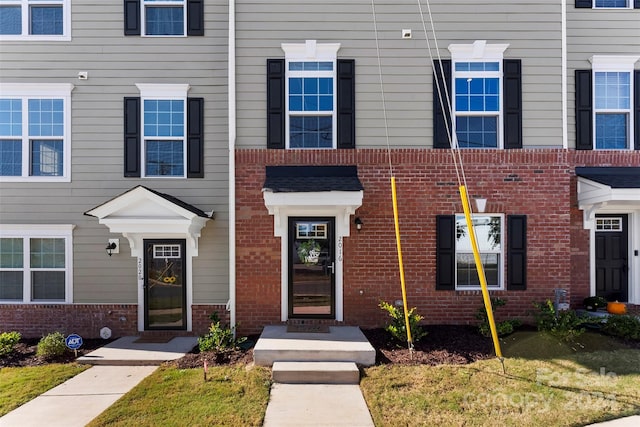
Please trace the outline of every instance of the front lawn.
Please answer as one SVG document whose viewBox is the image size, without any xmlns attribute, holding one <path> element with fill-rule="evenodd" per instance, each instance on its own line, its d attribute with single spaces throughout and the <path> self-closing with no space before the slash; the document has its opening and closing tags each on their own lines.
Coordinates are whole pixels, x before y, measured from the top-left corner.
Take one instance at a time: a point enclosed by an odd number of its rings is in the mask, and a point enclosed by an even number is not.
<svg viewBox="0 0 640 427">
<path fill-rule="evenodd" d="M 72 377 L 89 368 L 87 365 L 74 364 L 50 364 L 38 366 L 20 367 L 6 367 L 0 368 L 0 416 L 4 415 L 48 390 L 62 383 Z"/>
</svg>

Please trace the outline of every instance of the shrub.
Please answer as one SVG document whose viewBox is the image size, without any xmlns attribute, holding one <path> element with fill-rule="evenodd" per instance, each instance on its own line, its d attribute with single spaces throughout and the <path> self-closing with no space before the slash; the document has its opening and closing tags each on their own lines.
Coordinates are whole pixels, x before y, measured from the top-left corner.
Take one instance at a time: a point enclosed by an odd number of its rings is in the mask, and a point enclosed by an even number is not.
<svg viewBox="0 0 640 427">
<path fill-rule="evenodd" d="M 235 338 L 235 328 L 231 328 L 225 325 L 222 325 L 217 313 L 215 312 L 209 316 L 212 322 L 212 323 L 207 334 L 198 338 L 198 344 L 200 352 L 210 351 L 214 351 L 218 352 L 234 348 L 246 340 L 247 337 Z"/>
<path fill-rule="evenodd" d="M 385 330 L 391 334 L 395 339 L 402 342 L 407 341 L 407 335 L 404 311 L 403 307 L 396 307 L 384 301 L 380 301 L 379 307 L 388 313 L 391 318 L 391 323 L 386 326 Z M 419 324 L 419 323 L 424 317 L 416 313 L 416 308 L 414 307 L 408 311 L 409 325 L 413 342 L 416 342 L 428 334 Z"/>
<path fill-rule="evenodd" d="M 13 352 L 17 343 L 21 340 L 21 333 L 14 331 L 10 332 L 6 332 L 0 333 L 0 357 L 3 357 Z"/>
<path fill-rule="evenodd" d="M 561 310 L 556 312 L 555 308 L 551 299 L 541 303 L 534 303 L 534 307 L 538 310 L 532 314 L 536 321 L 537 327 L 539 331 L 546 331 L 559 338 L 565 341 L 572 341 L 586 331 L 582 326 L 588 323 L 593 323 L 593 319 L 586 315 L 578 316 L 574 310 Z"/>
<path fill-rule="evenodd" d="M 640 318 L 630 315 L 613 315 L 608 318 L 602 329 L 606 333 L 625 339 L 632 340 L 640 340 Z"/>
<path fill-rule="evenodd" d="M 59 332 L 53 332 L 41 338 L 37 346 L 36 356 L 42 357 L 46 359 L 50 359 L 55 358 L 61 356 L 65 353 L 66 349 L 65 338 L 63 334 Z"/>
<path fill-rule="evenodd" d="M 508 319 L 501 322 L 496 322 L 496 329 L 498 336 L 502 336 L 510 334 L 523 323 L 518 319 Z M 479 308 L 476 314 L 476 319 L 480 321 L 478 328 L 479 332 L 484 336 L 488 338 L 491 334 L 486 308 L 484 305 Z M 496 308 L 506 305 L 506 300 L 499 298 L 491 298 L 491 304 L 495 314 Z"/>
</svg>

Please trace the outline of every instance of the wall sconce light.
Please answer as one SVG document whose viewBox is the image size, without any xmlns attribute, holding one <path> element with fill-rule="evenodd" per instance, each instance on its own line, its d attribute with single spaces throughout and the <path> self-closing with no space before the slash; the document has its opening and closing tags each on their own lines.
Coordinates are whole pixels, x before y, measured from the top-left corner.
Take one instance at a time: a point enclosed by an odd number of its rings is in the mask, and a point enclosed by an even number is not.
<svg viewBox="0 0 640 427">
<path fill-rule="evenodd" d="M 119 253 L 119 250 L 118 239 L 109 239 L 108 245 L 107 245 L 105 249 L 108 255 L 110 256 L 114 253 Z"/>
<path fill-rule="evenodd" d="M 359 232 L 362 228 L 363 226 L 363 224 L 362 220 L 358 217 L 356 217 L 354 221 L 356 228 Z"/>
<path fill-rule="evenodd" d="M 478 212 L 480 213 L 484 213 L 485 211 L 487 200 L 486 198 L 475 198 L 476 207 Z"/>
</svg>

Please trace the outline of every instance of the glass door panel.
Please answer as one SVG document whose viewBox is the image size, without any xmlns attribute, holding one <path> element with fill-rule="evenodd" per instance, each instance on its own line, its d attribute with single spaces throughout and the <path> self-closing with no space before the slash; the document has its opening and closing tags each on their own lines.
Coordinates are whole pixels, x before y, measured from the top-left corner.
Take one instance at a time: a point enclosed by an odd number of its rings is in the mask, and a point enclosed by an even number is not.
<svg viewBox="0 0 640 427">
<path fill-rule="evenodd" d="M 145 329 L 186 329 L 186 317 L 185 258 L 185 240 L 145 240 Z"/>
<path fill-rule="evenodd" d="M 289 248 L 289 316 L 307 318 L 331 318 L 335 317 L 334 254 L 334 218 L 311 219 L 305 218 L 291 218 L 289 224 L 290 241 Z"/>
</svg>

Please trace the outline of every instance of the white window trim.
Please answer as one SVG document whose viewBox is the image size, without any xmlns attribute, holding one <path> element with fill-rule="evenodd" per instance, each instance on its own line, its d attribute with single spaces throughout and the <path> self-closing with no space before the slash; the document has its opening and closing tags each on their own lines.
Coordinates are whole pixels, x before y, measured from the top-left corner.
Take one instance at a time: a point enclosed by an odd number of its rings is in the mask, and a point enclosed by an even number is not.
<svg viewBox="0 0 640 427">
<path fill-rule="evenodd" d="M 333 82 L 333 109 L 331 113 L 332 119 L 332 147 L 328 148 L 317 148 L 328 150 L 337 149 L 337 53 L 341 46 L 341 43 L 322 43 L 318 44 L 316 40 L 306 40 L 305 43 L 292 44 L 282 43 L 281 47 L 285 54 L 285 147 L 290 150 L 290 122 L 289 99 L 289 78 L 298 76 L 302 77 L 306 76 L 319 77 L 331 77 Z M 289 71 L 289 62 L 312 62 L 314 61 L 321 62 L 333 62 L 333 71 L 330 72 L 326 71 Z M 323 112 L 309 112 L 308 115 L 321 116 L 329 116 L 329 114 L 323 114 Z M 296 150 L 306 150 L 311 149 L 304 147 L 295 147 Z M 302 112 L 294 115 L 298 116 L 302 116 L 306 114 Z"/>
<path fill-rule="evenodd" d="M 141 96 L 141 118 L 140 122 L 141 126 L 141 169 L 143 178 L 156 179 L 182 179 L 187 177 L 187 122 L 188 118 L 187 111 L 187 94 L 190 88 L 190 84 L 158 84 L 136 83 Z M 184 167 L 182 176 L 150 176 L 146 174 L 146 150 L 144 130 L 144 100 L 157 100 L 159 99 L 166 100 L 182 100 L 184 103 L 184 135 L 180 138 L 174 137 L 168 138 L 160 137 L 156 139 L 172 139 L 170 140 L 182 139 L 183 143 L 183 163 Z"/>
<path fill-rule="evenodd" d="M 471 44 L 451 44 L 447 47 L 451 54 L 452 66 L 452 84 L 451 103 L 453 111 L 452 116 L 452 132 L 457 141 L 456 132 L 456 121 L 457 113 L 456 109 L 455 78 L 488 77 L 499 77 L 499 82 L 500 93 L 499 100 L 499 110 L 496 115 L 497 119 L 497 145 L 496 149 L 502 149 L 504 146 L 504 137 L 503 122 L 504 118 L 503 63 L 504 52 L 509 46 L 509 44 L 487 44 L 486 40 L 477 40 Z M 467 72 L 456 72 L 455 67 L 456 62 L 499 62 L 499 71 Z M 488 112 L 465 112 L 462 116 L 489 116 Z"/>
<path fill-rule="evenodd" d="M 146 6 L 170 6 L 177 7 L 181 2 L 174 0 L 173 1 L 169 0 L 161 1 L 163 0 L 150 1 L 142 0 L 140 3 L 140 13 L 141 37 L 148 37 L 155 38 L 159 37 L 164 38 L 174 38 L 187 37 L 187 23 L 188 19 L 187 14 L 187 0 L 181 0 L 183 9 L 183 34 L 173 35 L 162 35 L 146 34 Z"/>
<path fill-rule="evenodd" d="M 627 130 L 628 140 L 628 146 L 623 149 L 612 149 L 615 150 L 621 150 L 634 151 L 633 142 L 635 139 L 634 128 L 635 130 L 634 113 L 634 95 L 635 91 L 634 82 L 634 75 L 633 75 L 635 63 L 640 60 L 640 56 L 620 55 L 594 55 L 588 59 L 592 65 L 592 73 L 601 72 L 624 72 L 629 74 L 630 80 L 630 104 L 628 109 L 620 110 L 614 110 L 617 112 L 626 113 L 628 118 L 628 126 Z M 613 110 L 601 109 L 596 109 L 596 101 L 595 78 L 593 78 L 592 89 L 592 103 L 593 107 L 592 124 L 593 145 L 595 150 L 602 151 L 606 151 L 611 149 L 595 148 L 596 138 L 596 113 L 609 112 Z"/>
<path fill-rule="evenodd" d="M 3 2 L 3 6 L 20 5 L 21 7 L 22 29 L 23 33 L 19 35 L 0 35 L 0 41 L 71 41 L 71 0 L 63 0 L 54 2 L 45 0 L 38 1 L 30 0 L 12 0 L 9 2 Z M 62 4 L 63 10 L 63 35 L 29 35 L 29 5 L 39 5 L 41 4 Z"/>
<path fill-rule="evenodd" d="M 63 162 L 63 171 L 62 176 L 31 176 L 27 173 L 30 167 L 30 152 L 29 135 L 25 135 L 24 132 L 28 125 L 28 110 L 22 112 L 23 127 L 22 144 L 23 151 L 22 156 L 23 175 L 19 176 L 0 176 L 0 182 L 71 182 L 71 156 L 72 144 L 71 137 L 72 133 L 71 128 L 71 93 L 74 88 L 74 84 L 62 83 L 58 84 L 44 83 L 0 83 L 0 94 L 2 98 L 18 98 L 25 99 L 48 98 L 62 99 L 64 108 Z M 27 174 L 24 173 L 26 168 Z"/>
<path fill-rule="evenodd" d="M 69 304 L 73 303 L 73 230 L 76 226 L 72 224 L 0 224 L 0 238 L 20 238 L 24 239 L 37 238 L 61 238 L 65 240 L 65 300 L 40 300 L 32 301 L 31 296 L 30 264 L 27 268 L 27 262 L 23 266 L 24 275 L 23 284 L 23 301 L 11 300 L 0 300 L 1 303 L 22 304 L 48 304 L 52 303 L 59 304 L 64 303 Z M 25 259 L 29 256 L 28 251 L 29 245 L 25 243 Z"/>
<path fill-rule="evenodd" d="M 498 281 L 498 286 L 488 286 L 488 290 L 505 290 L 505 242 L 505 215 L 501 213 L 478 213 L 472 214 L 472 218 L 479 216 L 500 217 L 501 221 L 501 234 L 500 245 L 501 249 L 500 252 L 495 251 L 485 252 L 480 251 L 480 255 L 487 253 L 499 253 L 499 258 Z M 457 257 L 458 251 L 456 246 L 454 253 L 455 291 L 472 291 L 481 290 L 481 286 L 458 286 L 457 267 Z M 453 217 L 464 216 L 464 213 L 456 213 Z"/>
</svg>

